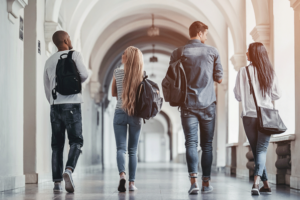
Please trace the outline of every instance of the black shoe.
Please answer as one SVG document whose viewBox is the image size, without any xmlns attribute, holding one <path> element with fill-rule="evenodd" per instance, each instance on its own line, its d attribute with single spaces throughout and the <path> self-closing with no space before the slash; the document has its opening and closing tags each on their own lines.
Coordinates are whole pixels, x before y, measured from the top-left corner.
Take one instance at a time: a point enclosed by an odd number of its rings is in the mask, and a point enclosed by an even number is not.
<svg viewBox="0 0 300 200">
<path fill-rule="evenodd" d="M 118 191 L 121 192 L 125 192 L 126 190 L 126 179 L 125 178 L 121 178 L 119 182 Z"/>
</svg>

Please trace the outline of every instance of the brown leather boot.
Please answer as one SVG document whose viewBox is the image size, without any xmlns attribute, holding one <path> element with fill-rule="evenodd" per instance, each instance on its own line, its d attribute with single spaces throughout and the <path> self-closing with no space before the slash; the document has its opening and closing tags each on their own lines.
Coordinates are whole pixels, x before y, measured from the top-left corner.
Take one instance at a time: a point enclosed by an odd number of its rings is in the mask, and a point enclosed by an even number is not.
<svg viewBox="0 0 300 200">
<path fill-rule="evenodd" d="M 271 188 L 270 187 L 268 188 L 261 187 L 259 191 L 261 194 L 272 194 Z"/>
</svg>

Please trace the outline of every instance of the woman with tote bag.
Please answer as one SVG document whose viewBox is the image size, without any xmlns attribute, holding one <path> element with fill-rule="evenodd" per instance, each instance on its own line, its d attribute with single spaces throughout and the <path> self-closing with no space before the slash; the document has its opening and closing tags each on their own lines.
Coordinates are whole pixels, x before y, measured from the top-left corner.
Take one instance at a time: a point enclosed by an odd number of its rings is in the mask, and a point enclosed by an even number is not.
<svg viewBox="0 0 300 200">
<path fill-rule="evenodd" d="M 264 112 L 271 112 L 271 118 L 266 120 L 276 125 L 279 123 L 283 124 L 283 128 L 275 133 L 283 133 L 286 129 L 279 116 L 278 111 L 273 109 L 274 106 L 272 101 L 278 100 L 281 96 L 281 93 L 278 86 L 278 81 L 272 65 L 269 59 L 267 51 L 262 43 L 255 42 L 250 44 L 247 53 L 246 53 L 248 61 L 250 61 L 250 65 L 239 70 L 236 80 L 236 84 L 234 90 L 235 98 L 242 103 L 242 116 L 244 128 L 253 153 L 255 162 L 254 179 L 254 183 L 251 192 L 252 195 L 259 195 L 260 193 L 271 194 L 271 189 L 268 183 L 267 171 L 265 166 L 267 150 L 272 132 L 265 131 L 261 124 L 264 124 L 265 117 Z M 263 183 L 263 187 L 259 188 L 260 179 Z"/>
</svg>

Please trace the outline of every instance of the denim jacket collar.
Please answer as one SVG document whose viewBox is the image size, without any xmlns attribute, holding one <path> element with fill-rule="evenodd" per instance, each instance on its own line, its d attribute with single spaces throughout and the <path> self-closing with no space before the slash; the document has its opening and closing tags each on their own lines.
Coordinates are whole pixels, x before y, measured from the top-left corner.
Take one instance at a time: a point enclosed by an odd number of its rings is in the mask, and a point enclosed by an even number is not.
<svg viewBox="0 0 300 200">
<path fill-rule="evenodd" d="M 193 40 L 189 40 L 188 43 L 189 44 L 201 43 L 202 45 L 202 42 L 200 40 L 196 39 L 191 39 Z"/>
</svg>

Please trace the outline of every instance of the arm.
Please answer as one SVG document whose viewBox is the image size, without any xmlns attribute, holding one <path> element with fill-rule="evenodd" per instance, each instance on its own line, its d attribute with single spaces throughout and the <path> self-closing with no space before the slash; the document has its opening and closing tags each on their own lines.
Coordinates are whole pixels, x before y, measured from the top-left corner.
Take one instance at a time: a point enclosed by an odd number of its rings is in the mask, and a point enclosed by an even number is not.
<svg viewBox="0 0 300 200">
<path fill-rule="evenodd" d="M 49 103 L 50 103 L 50 97 L 51 93 L 50 88 L 50 82 L 47 72 L 46 68 L 45 67 L 44 74 L 44 88 L 46 97 Z"/>
<path fill-rule="evenodd" d="M 220 84 L 222 81 L 223 73 L 223 69 L 221 63 L 220 57 L 218 52 L 219 51 L 215 50 L 214 64 L 213 77 L 214 81 Z"/>
<path fill-rule="evenodd" d="M 282 94 L 278 84 L 278 79 L 275 73 L 274 75 L 274 79 L 272 87 L 272 92 L 271 97 L 272 101 L 274 101 L 280 99 Z"/>
<path fill-rule="evenodd" d="M 86 67 L 83 62 L 83 59 L 80 53 L 79 52 L 75 52 L 79 55 L 75 58 L 77 59 L 73 59 L 76 64 L 81 80 L 81 82 L 84 82 L 88 77 L 88 72 Z M 75 51 L 73 54 L 74 56 Z"/>
<path fill-rule="evenodd" d="M 235 97 L 237 101 L 241 101 L 241 95 L 240 80 L 240 71 L 242 70 L 239 70 L 238 74 L 237 74 L 235 86 L 233 92 L 234 90 Z"/>
<path fill-rule="evenodd" d="M 113 76 L 112 87 L 112 95 L 113 97 L 117 97 L 117 89 L 115 76 Z"/>
</svg>

